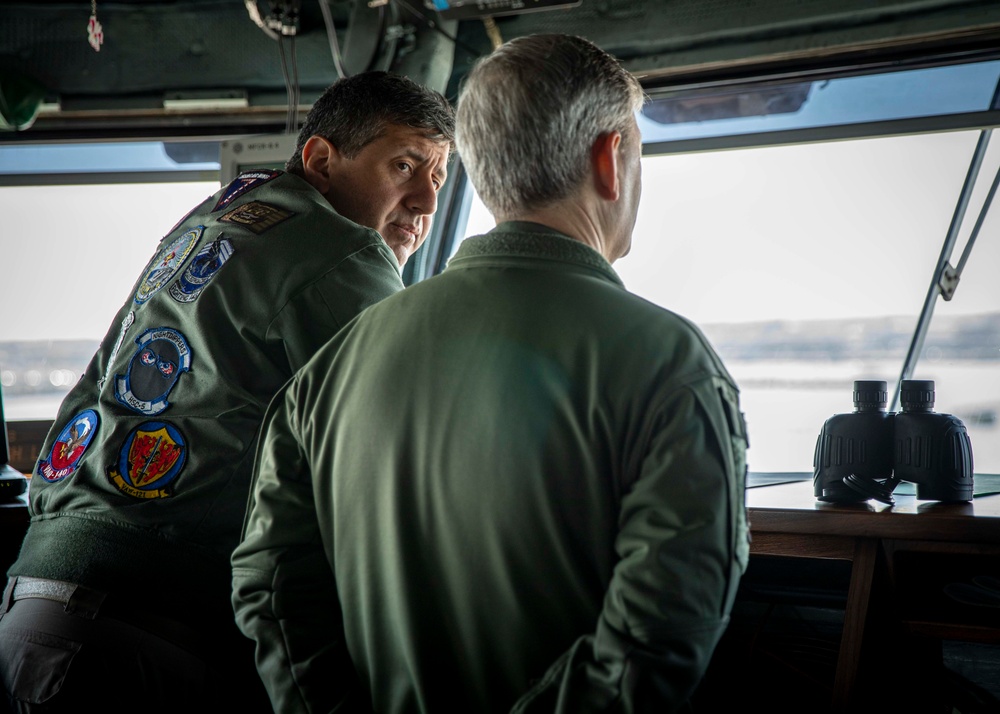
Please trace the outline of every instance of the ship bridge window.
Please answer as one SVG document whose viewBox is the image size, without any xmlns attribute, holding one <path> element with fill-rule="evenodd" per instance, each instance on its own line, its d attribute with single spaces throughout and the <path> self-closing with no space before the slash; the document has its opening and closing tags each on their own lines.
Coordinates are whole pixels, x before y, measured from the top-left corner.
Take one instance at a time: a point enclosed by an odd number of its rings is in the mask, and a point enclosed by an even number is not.
<svg viewBox="0 0 1000 714">
<path fill-rule="evenodd" d="M 614 264 L 628 289 L 699 324 L 739 384 L 750 435 L 749 469 L 758 472 L 811 472 L 815 439 L 828 416 L 853 411 L 853 380 L 884 379 L 892 396 L 901 376 L 936 381 L 936 409 L 962 418 L 972 438 L 977 473 L 1000 473 L 1000 280 L 1000 218 L 989 209 L 990 187 L 1000 167 L 1000 138 L 988 141 L 1000 119 L 996 109 L 1000 62 L 988 62 L 836 78 L 805 78 L 689 90 L 648 88 L 651 99 L 638 119 L 644 136 L 643 190 L 631 253 Z M 487 232 L 494 221 L 467 184 L 454 201 L 458 237 Z M 961 279 L 947 300 L 935 286 L 943 265 L 961 270 Z M 460 243 L 441 244 L 437 269 L 441 269 Z"/>
<path fill-rule="evenodd" d="M 52 420 L 63 398 L 84 371 L 116 313 L 163 235 L 190 209 L 219 189 L 219 142 L 167 142 L 158 141 L 28 145 L 0 144 L 0 215 L 4 216 L 2 247 L 3 282 L 0 294 L 0 373 L 6 418 L 10 421 Z"/>
</svg>

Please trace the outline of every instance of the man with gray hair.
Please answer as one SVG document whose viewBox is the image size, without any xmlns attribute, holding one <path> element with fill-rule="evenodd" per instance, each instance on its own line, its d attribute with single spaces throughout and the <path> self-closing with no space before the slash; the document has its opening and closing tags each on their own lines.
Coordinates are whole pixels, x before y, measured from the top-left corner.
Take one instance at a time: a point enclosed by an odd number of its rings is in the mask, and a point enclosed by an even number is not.
<svg viewBox="0 0 1000 714">
<path fill-rule="evenodd" d="M 477 712 L 671 712 L 683 707 L 705 671 L 725 626 L 749 553 L 744 501 L 746 433 L 734 382 L 697 327 L 625 291 L 610 263 L 628 252 L 640 191 L 640 137 L 634 114 L 644 100 L 639 84 L 609 55 L 580 37 L 539 35 L 512 40 L 478 63 L 468 78 L 458 104 L 456 141 L 475 185 L 499 223 L 495 230 L 466 240 L 444 272 L 370 308 L 339 333 L 278 393 L 265 420 L 243 540 L 234 554 L 234 607 L 241 630 L 257 641 L 258 666 L 277 711 Z"/>
</svg>

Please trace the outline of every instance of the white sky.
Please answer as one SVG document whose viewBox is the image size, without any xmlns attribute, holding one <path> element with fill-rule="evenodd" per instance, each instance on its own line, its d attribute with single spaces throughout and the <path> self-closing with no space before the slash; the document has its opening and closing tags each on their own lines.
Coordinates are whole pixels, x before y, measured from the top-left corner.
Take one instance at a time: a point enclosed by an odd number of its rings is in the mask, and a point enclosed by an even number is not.
<svg viewBox="0 0 1000 714">
<path fill-rule="evenodd" d="M 644 187 L 632 252 L 615 266 L 631 290 L 703 324 L 759 320 L 915 315 L 919 312 L 966 173 L 978 131 L 908 137 L 645 158 Z M 219 188 L 209 182 L 141 185 L 0 188 L 0 215 L 4 216 L 0 247 L 4 276 L 0 298 L 8 308 L 0 312 L 0 340 L 100 339 L 161 237 L 195 204 Z M 984 225 L 954 300 L 938 310 L 966 314 L 1000 310 L 1000 221 L 993 210 Z M 995 137 L 951 262 L 956 265 L 1000 158 L 1000 137 Z M 493 223 L 481 209 L 473 211 L 467 235 L 487 230 Z"/>
<path fill-rule="evenodd" d="M 953 214 L 979 131 L 793 146 L 647 157 L 643 163 L 643 193 L 631 253 L 614 265 L 630 290 L 703 324 L 783 319 L 825 319 L 919 314 Z M 955 315 L 1000 311 L 1000 222 L 995 205 L 983 226 L 953 301 L 935 309 Z M 956 266 L 1000 161 L 999 135 L 992 142 L 950 262 Z M 493 221 L 477 201 L 467 235 L 488 230 Z"/>
<path fill-rule="evenodd" d="M 645 162 L 643 199 L 632 252 L 616 265 L 628 287 L 704 322 L 729 322 L 768 319 L 803 319 L 917 314 L 922 306 L 968 167 L 978 132 L 944 134 L 661 157 Z M 1000 221 L 995 216 L 999 208 L 989 213 L 951 306 L 971 313 L 1000 310 L 1000 281 L 996 281 L 996 266 L 1000 266 Z M 982 173 L 951 262 L 956 265 L 1000 160 L 1000 151 L 992 151 Z"/>
<path fill-rule="evenodd" d="M 218 182 L 46 187 L 0 187 L 0 215 L 5 216 L 0 239 L 0 259 L 4 268 L 4 280 L 0 287 L 0 299 L 7 308 L 0 312 L 0 340 L 79 339 L 100 340 L 163 236 L 195 205 L 219 189 Z"/>
</svg>

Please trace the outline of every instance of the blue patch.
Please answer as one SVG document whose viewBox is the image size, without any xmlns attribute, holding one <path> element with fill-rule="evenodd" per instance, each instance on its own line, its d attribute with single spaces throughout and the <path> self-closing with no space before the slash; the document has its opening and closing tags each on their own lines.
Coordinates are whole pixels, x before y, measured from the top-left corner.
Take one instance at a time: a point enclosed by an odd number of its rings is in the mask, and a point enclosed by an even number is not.
<svg viewBox="0 0 1000 714">
<path fill-rule="evenodd" d="M 226 207 L 236 199 L 251 190 L 279 176 L 283 172 L 266 169 L 259 169 L 241 173 L 228 185 L 223 194 L 213 209 L 213 213 Z"/>
<path fill-rule="evenodd" d="M 169 328 L 151 328 L 136 339 L 138 349 L 131 359 L 125 375 L 117 375 L 115 382 L 115 396 L 119 402 L 137 412 L 150 416 L 163 412 L 170 405 L 166 398 L 182 374 L 190 369 L 191 351 L 183 335 L 177 331 Z"/>
<path fill-rule="evenodd" d="M 134 297 L 135 304 L 140 304 L 144 303 L 169 281 L 170 281 L 180 268 L 203 233 L 204 226 L 198 226 L 186 232 L 172 242 L 156 256 L 146 270 Z"/>
<path fill-rule="evenodd" d="M 185 439 L 177 428 L 167 422 L 147 421 L 132 430 L 121 447 L 117 465 L 107 468 L 108 479 L 118 490 L 129 496 L 141 499 L 164 498 L 171 496 L 173 492 L 172 484 L 185 465 L 187 453 Z"/>
<path fill-rule="evenodd" d="M 73 417 L 57 436 L 47 457 L 39 462 L 37 471 L 46 482 L 59 482 L 76 471 L 97 430 L 99 418 L 94 410 L 86 410 Z"/>
<path fill-rule="evenodd" d="M 169 293 L 176 301 L 186 303 L 194 301 L 233 254 L 234 250 L 230 240 L 221 237 L 204 248 L 198 253 L 178 280 L 170 286 Z"/>
</svg>

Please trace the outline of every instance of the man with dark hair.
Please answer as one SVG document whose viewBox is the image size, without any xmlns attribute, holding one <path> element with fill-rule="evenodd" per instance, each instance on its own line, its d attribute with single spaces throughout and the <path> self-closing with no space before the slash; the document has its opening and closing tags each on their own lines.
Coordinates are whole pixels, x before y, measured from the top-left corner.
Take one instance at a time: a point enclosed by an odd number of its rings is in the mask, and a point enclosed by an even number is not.
<svg viewBox="0 0 1000 714">
<path fill-rule="evenodd" d="M 444 272 L 368 309 L 336 336 L 274 397 L 264 421 L 243 540 L 233 554 L 234 602 L 239 627 L 258 642 L 257 664 L 276 710 L 403 713 L 674 712 L 685 704 L 703 674 L 726 624 L 749 553 L 744 500 L 746 433 L 735 384 L 701 332 L 688 321 L 626 292 L 610 263 L 628 252 L 639 199 L 641 142 L 635 116 L 644 98 L 640 86 L 611 56 L 580 37 L 540 35 L 512 40 L 478 63 L 465 81 L 457 111 L 457 146 L 477 190 L 499 223 L 489 234 L 466 239 Z"/>
<path fill-rule="evenodd" d="M 271 711 L 254 667 L 252 646 L 236 629 L 230 602 L 230 553 L 240 538 L 258 431 L 270 398 L 334 333 L 365 308 L 403 289 L 399 268 L 426 237 L 446 170 L 454 129 L 452 109 L 441 95 L 392 74 L 370 72 L 332 84 L 310 113 L 288 172 L 257 170 L 244 173 L 185 216 L 159 244 L 83 376 L 63 401 L 30 484 L 31 523 L 0 604 L 0 679 L 13 711 L 75 712 L 90 705 L 112 712 Z"/>
</svg>

